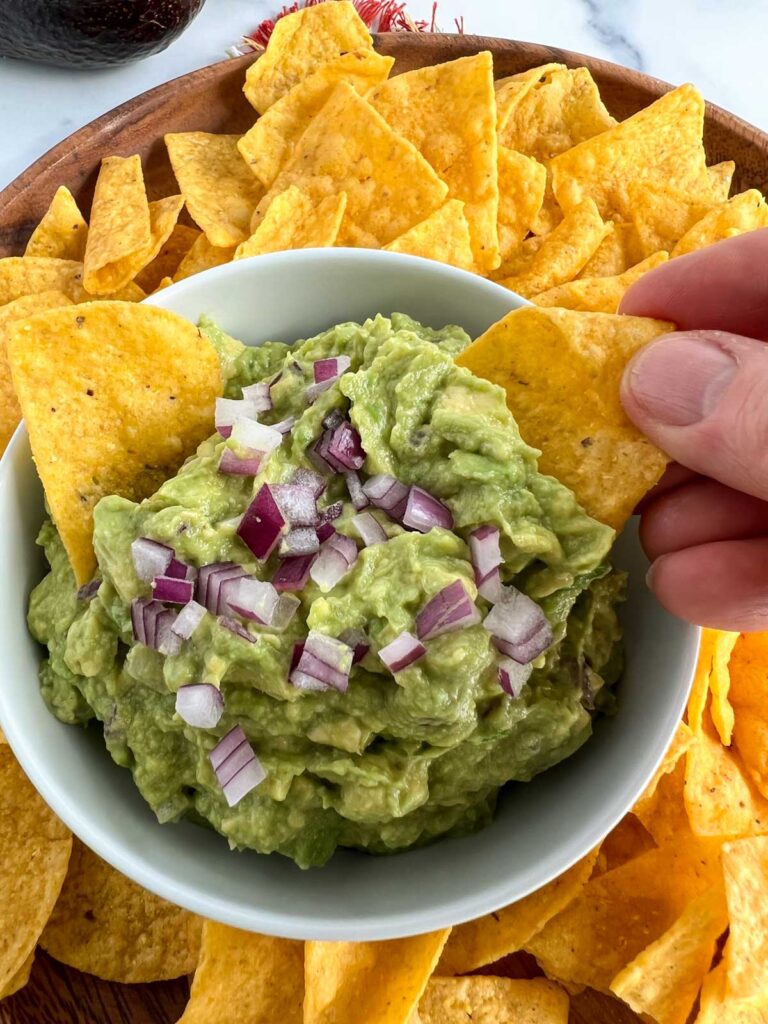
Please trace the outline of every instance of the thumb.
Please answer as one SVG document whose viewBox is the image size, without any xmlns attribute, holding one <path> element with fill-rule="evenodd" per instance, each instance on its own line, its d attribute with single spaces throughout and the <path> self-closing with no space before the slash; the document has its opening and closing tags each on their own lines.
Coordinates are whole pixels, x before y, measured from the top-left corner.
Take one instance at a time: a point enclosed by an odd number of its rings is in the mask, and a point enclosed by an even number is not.
<svg viewBox="0 0 768 1024">
<path fill-rule="evenodd" d="M 731 487 L 768 501 L 768 343 L 719 331 L 688 331 L 662 336 L 638 353 L 628 365 L 622 381 L 622 402 L 629 417 L 655 444 L 676 461 L 697 472 L 713 478 Z"/>
</svg>

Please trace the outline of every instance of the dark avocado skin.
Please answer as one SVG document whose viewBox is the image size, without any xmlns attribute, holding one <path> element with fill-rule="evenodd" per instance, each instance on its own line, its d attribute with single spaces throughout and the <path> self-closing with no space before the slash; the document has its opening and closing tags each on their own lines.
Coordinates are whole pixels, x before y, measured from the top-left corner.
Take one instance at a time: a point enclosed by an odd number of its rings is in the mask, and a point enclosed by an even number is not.
<svg viewBox="0 0 768 1024">
<path fill-rule="evenodd" d="M 185 29 L 202 8 L 206 0 L 0 0 L 0 56 L 26 59 L 69 67 L 108 67 L 144 58 L 162 50 Z"/>
</svg>

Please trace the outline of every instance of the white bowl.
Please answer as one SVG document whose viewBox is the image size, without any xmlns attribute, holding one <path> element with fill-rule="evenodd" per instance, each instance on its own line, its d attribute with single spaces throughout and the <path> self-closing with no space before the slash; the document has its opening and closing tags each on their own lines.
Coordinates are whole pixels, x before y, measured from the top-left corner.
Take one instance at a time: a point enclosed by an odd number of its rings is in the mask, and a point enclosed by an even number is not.
<svg viewBox="0 0 768 1024">
<path fill-rule="evenodd" d="M 604 837 L 636 800 L 666 750 L 682 713 L 695 664 L 699 631 L 667 615 L 644 586 L 645 562 L 632 527 L 617 546 L 615 561 L 630 572 L 629 599 L 624 609 L 627 667 L 619 688 L 619 711 L 614 717 L 597 721 L 594 735 L 576 755 L 527 784 L 510 785 L 502 796 L 494 825 L 476 834 L 384 858 L 342 850 L 323 868 L 303 872 L 283 856 L 231 852 L 222 836 L 192 824 L 159 825 L 135 788 L 129 773 L 112 763 L 97 728 L 86 731 L 59 723 L 45 708 L 36 679 L 43 652 L 27 632 L 25 617 L 29 593 L 45 570 L 34 541 L 43 513 L 41 489 L 31 460 L 26 431 L 20 427 L 0 464 L 0 560 L 7 589 L 0 624 L 0 722 L 23 768 L 55 812 L 90 847 L 111 864 L 153 892 L 200 914 L 241 928 L 288 937 L 333 940 L 382 939 L 423 932 L 477 917 L 525 896 L 566 869 Z M 268 339 L 292 341 L 346 320 L 400 310 L 433 327 L 458 322 L 474 337 L 523 301 L 505 289 L 473 275 L 430 261 L 378 251 L 336 249 L 288 252 L 236 262 L 183 281 L 149 300 L 194 320 L 202 313 L 211 313 L 226 331 L 254 345 Z"/>
</svg>

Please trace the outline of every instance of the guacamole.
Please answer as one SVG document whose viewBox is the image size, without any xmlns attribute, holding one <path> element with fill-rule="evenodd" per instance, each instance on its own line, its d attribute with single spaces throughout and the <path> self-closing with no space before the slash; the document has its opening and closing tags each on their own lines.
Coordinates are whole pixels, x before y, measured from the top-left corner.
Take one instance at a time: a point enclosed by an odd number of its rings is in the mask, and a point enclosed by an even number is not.
<svg viewBox="0 0 768 1024">
<path fill-rule="evenodd" d="M 568 489 L 537 470 L 537 453 L 522 441 L 501 389 L 456 366 L 453 359 L 470 341 L 461 328 L 427 329 L 402 314 L 358 324 L 348 322 L 292 346 L 276 343 L 247 348 L 204 319 L 200 326 L 219 351 L 228 399 L 238 400 L 252 384 L 267 381 L 270 407 L 257 414 L 260 424 L 279 424 L 284 438 L 250 475 L 222 471 L 222 456 L 247 460 L 240 437 L 215 432 L 154 495 L 139 505 L 117 496 L 104 497 L 94 510 L 98 580 L 79 594 L 55 527 L 47 521 L 39 533 L 51 570 L 30 596 L 31 633 L 49 649 L 40 675 L 43 697 L 58 719 L 74 724 L 100 723 L 112 759 L 128 769 L 160 823 L 189 818 L 218 830 L 234 848 L 283 853 L 304 867 L 323 864 L 339 846 L 386 854 L 479 828 L 490 822 L 501 785 L 526 781 L 570 755 L 589 737 L 594 715 L 609 710 L 622 663 L 617 607 L 625 580 L 607 561 L 614 531 L 587 516 Z M 355 521 L 354 479 L 329 467 L 316 500 L 324 530 L 315 569 L 331 536 L 353 555 L 343 574 L 331 579 L 317 570 L 291 592 L 288 623 L 267 627 L 231 609 L 207 608 L 189 636 L 169 646 L 148 641 L 135 615 L 152 599 L 152 583 L 137 573 L 135 542 L 142 537 L 171 549 L 200 604 L 204 567 L 227 562 L 254 581 L 275 581 L 285 558 L 278 547 L 260 559 L 244 539 L 244 514 L 259 493 L 276 494 L 301 471 L 318 469 L 318 438 L 339 421 L 352 425 L 364 460 L 357 482 L 392 478 L 409 494 L 419 487 L 444 511 L 444 525 L 405 526 L 403 508 L 367 507 L 384 538 L 364 545 Z M 547 641 L 514 687 L 501 687 L 502 642 L 483 624 L 494 606 L 479 593 L 468 540 L 480 526 L 499 539 L 503 590 L 546 616 Z M 239 726 L 260 766 L 259 780 L 230 805 L 212 753 Z M 354 664 L 338 665 L 344 684 L 308 687 L 303 645 L 318 634 L 355 647 Z M 191 726 L 177 710 L 177 693 L 194 683 L 215 687 L 223 709 L 212 727 Z M 428 603 L 457 587 L 472 611 L 461 623 L 417 636 Z M 405 667 L 390 667 L 379 654 L 396 641 L 417 644 Z M 336 373 L 317 386 L 318 362 L 336 359 Z M 174 619 L 180 605 L 169 603 L 159 610 Z"/>
</svg>

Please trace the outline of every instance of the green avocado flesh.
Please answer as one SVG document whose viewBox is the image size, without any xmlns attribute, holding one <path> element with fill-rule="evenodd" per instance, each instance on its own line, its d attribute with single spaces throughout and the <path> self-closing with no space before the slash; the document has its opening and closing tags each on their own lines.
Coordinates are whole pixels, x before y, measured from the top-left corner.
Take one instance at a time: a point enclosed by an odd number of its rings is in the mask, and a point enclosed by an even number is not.
<svg viewBox="0 0 768 1024">
<path fill-rule="evenodd" d="M 70 724 L 102 723 L 106 745 L 115 762 L 131 770 L 137 787 L 162 823 L 188 817 L 220 831 L 233 848 L 283 853 L 302 867 L 322 865 L 340 845 L 385 854 L 478 829 L 491 821 L 499 788 L 510 781 L 524 782 L 572 754 L 590 735 L 593 715 L 612 709 L 612 687 L 622 671 L 621 635 L 616 613 L 626 581 L 607 561 L 614 531 L 587 516 L 566 487 L 537 471 L 537 453 L 522 441 L 502 390 L 456 366 L 453 359 L 470 341 L 459 327 L 432 331 L 396 313 L 360 324 L 344 323 L 310 340 L 247 349 L 204 319 L 200 326 L 219 351 L 228 397 L 239 398 L 242 387 L 284 372 L 272 389 L 274 409 L 260 418 L 270 424 L 295 414 L 298 422 L 255 479 L 222 475 L 216 469 L 226 442 L 215 433 L 155 495 L 138 505 L 117 496 L 104 497 L 95 509 L 95 545 L 102 582 L 95 599 L 77 601 L 74 580 L 54 525 L 46 521 L 39 534 L 52 570 L 31 594 L 30 631 L 49 651 L 40 673 L 43 696 L 54 715 Z M 263 482 L 287 482 L 298 467 L 311 467 L 305 451 L 322 433 L 322 422 L 333 408 L 347 413 L 363 440 L 366 474 L 387 473 L 425 488 L 451 508 L 455 528 L 410 533 L 377 511 L 390 540 L 361 550 L 353 569 L 326 594 L 312 581 L 300 593 L 301 607 L 284 634 L 249 625 L 255 644 L 223 628 L 210 613 L 175 656 L 163 656 L 132 638 L 130 604 L 151 590 L 134 572 L 130 543 L 142 536 L 173 546 L 177 557 L 197 567 L 216 561 L 235 561 L 261 580 L 272 579 L 279 556 L 260 564 L 236 534 L 238 520 Z M 513 699 L 499 688 L 497 653 L 481 623 L 427 640 L 427 655 L 393 677 L 375 653 L 405 630 L 415 632 L 415 616 L 433 595 L 460 578 L 484 617 L 491 607 L 476 591 L 466 538 L 479 524 L 494 524 L 501 533 L 502 577 L 538 602 L 551 623 L 556 641 L 538 660 L 519 697 Z M 352 670 L 347 693 L 300 691 L 287 681 L 293 647 L 310 629 L 335 637 L 352 628 L 366 630 L 372 649 Z M 229 808 L 208 759 L 213 746 L 236 724 L 243 728 L 268 776 L 235 806 Z M 175 713 L 175 693 L 181 685 L 203 682 L 221 688 L 226 710 L 215 729 L 192 728 Z M 315 359 L 349 355 L 352 368 L 309 406 L 305 395 Z M 335 476 L 319 504 L 345 500 L 343 516 L 333 525 L 358 541 L 343 476 Z"/>
</svg>

